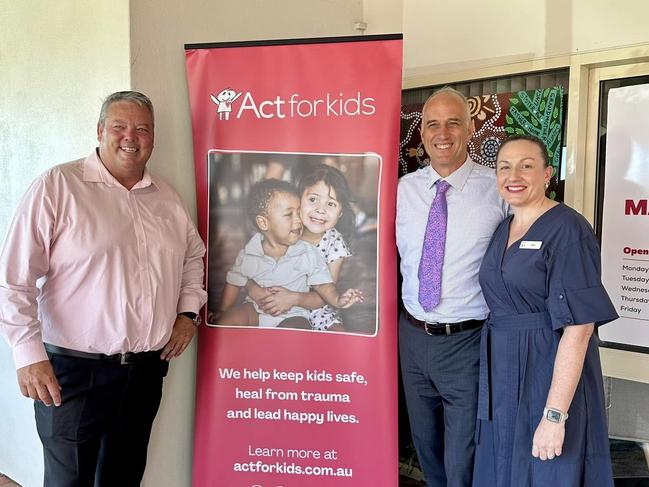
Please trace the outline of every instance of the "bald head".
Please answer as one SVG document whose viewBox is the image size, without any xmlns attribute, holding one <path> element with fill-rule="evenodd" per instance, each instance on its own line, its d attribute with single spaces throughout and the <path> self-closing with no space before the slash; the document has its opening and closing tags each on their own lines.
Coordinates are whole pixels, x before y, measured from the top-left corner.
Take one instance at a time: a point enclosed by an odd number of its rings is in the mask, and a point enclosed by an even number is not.
<svg viewBox="0 0 649 487">
<path fill-rule="evenodd" d="M 466 119 L 469 120 L 471 119 L 469 106 L 467 98 L 464 94 L 457 90 L 448 86 L 442 88 L 437 90 L 430 95 L 427 99 L 422 107 L 421 113 L 423 114 L 427 106 L 432 100 L 441 95 L 449 94 L 458 98 L 465 108 L 466 112 Z M 422 119 L 423 122 L 423 116 Z"/>
</svg>

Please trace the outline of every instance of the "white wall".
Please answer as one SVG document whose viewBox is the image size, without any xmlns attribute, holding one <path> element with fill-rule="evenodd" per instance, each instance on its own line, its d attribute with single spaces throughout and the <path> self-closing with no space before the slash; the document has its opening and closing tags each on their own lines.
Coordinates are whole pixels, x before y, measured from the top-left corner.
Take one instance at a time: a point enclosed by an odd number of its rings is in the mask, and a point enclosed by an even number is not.
<svg viewBox="0 0 649 487">
<path fill-rule="evenodd" d="M 165 2 L 164 8 L 159 8 L 160 0 L 138 0 L 131 2 L 131 73 L 133 88 L 148 93 L 156 107 L 156 145 L 151 167 L 173 184 L 192 209 L 195 205 L 193 157 L 190 118 L 185 71 L 184 44 L 259 39 L 355 35 L 354 22 L 362 18 L 362 1 L 338 0 L 242 0 L 236 1 L 186 0 L 182 2 Z M 143 486 L 190 486 L 193 426 L 195 348 L 194 344 L 177 362 L 173 363 L 165 385 L 163 400 L 154 428 Z"/>
<path fill-rule="evenodd" d="M 403 30 L 403 14 L 404 6 L 402 1 L 388 0 L 363 0 L 363 21 L 368 25 L 365 34 L 401 33 Z"/>
<path fill-rule="evenodd" d="M 457 0 L 453 2 L 443 2 L 424 0 L 403 0 L 403 11 L 405 76 L 414 76 L 464 70 L 581 52 L 621 47 L 649 41 L 646 20 L 649 15 L 649 3 L 644 0 L 520 0 L 516 2 L 509 0 L 492 0 L 484 3 L 471 0 Z"/>
<path fill-rule="evenodd" d="M 533 0 L 493 0 L 486 2 L 477 2 L 470 0 L 458 0 L 451 2 L 420 0 L 405 0 L 403 16 L 404 32 L 404 64 L 406 76 L 410 75 L 459 70 L 458 65 L 488 65 L 499 64 L 514 57 L 529 57 L 542 55 L 544 51 L 546 16 L 543 1 Z"/>
<path fill-rule="evenodd" d="M 572 43 L 574 52 L 580 52 L 606 49 L 649 42 L 649 32 L 646 21 L 649 16 L 649 3 L 644 0 L 572 0 L 572 13 L 571 17 L 572 33 Z"/>
<path fill-rule="evenodd" d="M 31 181 L 40 173 L 52 165 L 87 155 L 96 143 L 96 123 L 102 98 L 112 91 L 129 88 L 128 0 L 96 0 L 89 2 L 74 0 L 0 0 L 0 130 L 0 235 L 4 235 L 19 199 Z M 19 481 L 25 487 L 42 485 L 42 450 L 35 430 L 31 400 L 22 397 L 17 386 L 12 354 L 4 339 L 0 341 L 0 471 Z"/>
</svg>

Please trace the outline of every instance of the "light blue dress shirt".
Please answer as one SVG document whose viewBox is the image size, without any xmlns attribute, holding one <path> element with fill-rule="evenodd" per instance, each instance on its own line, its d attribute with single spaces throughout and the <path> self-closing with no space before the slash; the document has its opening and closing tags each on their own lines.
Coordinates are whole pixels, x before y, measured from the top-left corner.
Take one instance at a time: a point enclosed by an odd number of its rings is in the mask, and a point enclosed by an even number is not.
<svg viewBox="0 0 649 487">
<path fill-rule="evenodd" d="M 435 182 L 441 177 L 430 165 L 401 177 L 398 185 L 396 227 L 396 239 L 401 261 L 401 272 L 403 279 L 402 296 L 405 307 L 411 315 L 422 321 L 451 323 L 474 319 L 485 319 L 489 312 L 481 292 L 478 276 L 481 261 L 494 231 L 498 225 L 508 215 L 508 208 L 497 192 L 495 170 L 478 164 L 467 158 L 464 164 L 445 179 L 451 185 L 446 194 L 448 212 L 446 244 L 442 274 L 441 303 L 432 311 L 427 313 L 422 308 L 418 299 L 419 280 L 417 276 L 423 241 L 430 207 L 436 192 Z"/>
</svg>

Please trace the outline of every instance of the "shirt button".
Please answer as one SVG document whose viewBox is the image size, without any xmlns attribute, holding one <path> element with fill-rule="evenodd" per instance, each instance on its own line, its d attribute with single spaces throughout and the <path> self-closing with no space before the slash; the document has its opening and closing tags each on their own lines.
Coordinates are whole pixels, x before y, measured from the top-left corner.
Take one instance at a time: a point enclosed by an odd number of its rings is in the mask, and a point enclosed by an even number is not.
<svg viewBox="0 0 649 487">
<path fill-rule="evenodd" d="M 564 299 L 564 295 L 563 294 L 559 294 L 559 299 L 562 300 Z"/>
</svg>

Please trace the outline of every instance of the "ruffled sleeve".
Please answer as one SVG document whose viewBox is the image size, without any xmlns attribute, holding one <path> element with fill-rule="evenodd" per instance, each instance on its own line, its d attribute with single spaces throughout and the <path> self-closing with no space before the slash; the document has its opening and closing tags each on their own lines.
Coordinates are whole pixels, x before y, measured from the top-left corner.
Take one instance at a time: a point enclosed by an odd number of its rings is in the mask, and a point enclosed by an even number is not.
<svg viewBox="0 0 649 487">
<path fill-rule="evenodd" d="M 337 229 L 333 228 L 327 231 L 316 247 L 320 250 L 325 258 L 327 265 L 341 258 L 352 257 L 352 253 L 342 234 Z"/>
</svg>

